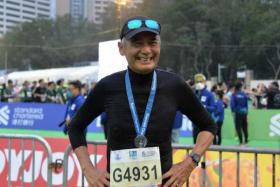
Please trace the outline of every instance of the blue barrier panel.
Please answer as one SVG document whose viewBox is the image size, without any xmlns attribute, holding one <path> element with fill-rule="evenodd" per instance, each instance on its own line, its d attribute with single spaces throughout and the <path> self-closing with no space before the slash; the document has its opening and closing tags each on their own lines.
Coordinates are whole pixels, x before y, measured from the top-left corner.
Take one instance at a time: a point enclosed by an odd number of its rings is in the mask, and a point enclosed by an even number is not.
<svg viewBox="0 0 280 187">
<path fill-rule="evenodd" d="M 192 128 L 193 130 L 192 126 L 192 122 L 184 115 L 183 116 L 182 125 L 180 131 L 180 136 L 187 137 L 192 137 Z"/>
<path fill-rule="evenodd" d="M 0 102 L 0 128 L 19 129 L 45 130 L 61 131 L 62 127 L 57 126 L 64 120 L 66 111 L 66 105 L 61 104 L 39 103 L 10 103 Z M 183 118 L 181 130 L 181 136 L 188 137 L 192 137 L 192 127 L 191 122 L 185 115 Z M 103 132 L 103 128 L 100 122 L 100 117 L 97 117 L 88 127 L 88 132 L 95 132 L 99 133 Z"/>
<path fill-rule="evenodd" d="M 39 103 L 10 103 L 0 102 L 0 128 L 19 129 L 45 130 L 61 131 L 62 127 L 57 126 L 64 120 L 66 111 L 66 105 L 61 104 Z M 90 132 L 104 132 L 100 124 L 100 119 L 98 118 L 89 125 L 88 130 Z"/>
<path fill-rule="evenodd" d="M 50 104 L 28 103 L 0 103 L 0 127 L 3 128 L 27 129 L 42 130 L 62 130 L 57 125 L 62 122 L 65 116 L 66 105 L 54 104 Z"/>
</svg>

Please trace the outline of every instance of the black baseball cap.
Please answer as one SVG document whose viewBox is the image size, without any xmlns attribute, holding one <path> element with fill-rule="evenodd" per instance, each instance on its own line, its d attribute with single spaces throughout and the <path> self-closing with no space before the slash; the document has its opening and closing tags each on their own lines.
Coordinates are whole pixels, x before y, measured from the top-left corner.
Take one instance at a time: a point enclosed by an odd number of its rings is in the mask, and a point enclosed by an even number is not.
<svg viewBox="0 0 280 187">
<path fill-rule="evenodd" d="M 130 39 L 137 34 L 141 32 L 151 32 L 157 35 L 160 35 L 161 28 L 159 23 L 155 20 L 148 17 L 142 16 L 134 16 L 136 17 L 132 17 L 125 21 L 125 22 L 121 30 L 120 37 L 121 40 L 123 38 Z"/>
</svg>

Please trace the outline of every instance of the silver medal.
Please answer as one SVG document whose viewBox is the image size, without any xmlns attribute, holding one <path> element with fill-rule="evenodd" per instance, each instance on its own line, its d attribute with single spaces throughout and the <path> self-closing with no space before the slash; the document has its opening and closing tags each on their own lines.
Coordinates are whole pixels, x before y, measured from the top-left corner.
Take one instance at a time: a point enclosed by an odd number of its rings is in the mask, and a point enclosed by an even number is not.
<svg viewBox="0 0 280 187">
<path fill-rule="evenodd" d="M 138 148 L 142 148 L 146 147 L 147 143 L 147 138 L 143 135 L 138 135 L 134 140 L 135 146 Z"/>
</svg>

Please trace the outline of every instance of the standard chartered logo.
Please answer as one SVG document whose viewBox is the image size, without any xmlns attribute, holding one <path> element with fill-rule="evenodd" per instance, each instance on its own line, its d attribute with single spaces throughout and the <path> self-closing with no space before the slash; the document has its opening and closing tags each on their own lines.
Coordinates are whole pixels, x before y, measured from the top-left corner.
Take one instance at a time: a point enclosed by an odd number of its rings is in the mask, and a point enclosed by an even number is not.
<svg viewBox="0 0 280 187">
<path fill-rule="evenodd" d="M 278 114 L 274 115 L 271 119 L 270 130 L 270 136 L 280 136 L 280 114 Z"/>
<path fill-rule="evenodd" d="M 7 105 L 5 107 L 4 105 L 1 109 L 0 107 L 0 125 L 2 125 L 7 126 L 8 124 L 10 111 Z"/>
</svg>

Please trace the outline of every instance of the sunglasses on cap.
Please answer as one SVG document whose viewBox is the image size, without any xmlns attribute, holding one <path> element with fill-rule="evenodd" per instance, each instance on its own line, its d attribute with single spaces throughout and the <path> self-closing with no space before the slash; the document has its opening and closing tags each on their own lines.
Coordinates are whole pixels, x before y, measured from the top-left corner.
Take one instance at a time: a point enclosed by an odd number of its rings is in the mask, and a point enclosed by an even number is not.
<svg viewBox="0 0 280 187">
<path fill-rule="evenodd" d="M 158 22 L 154 20 L 148 19 L 150 20 L 144 20 L 134 19 L 136 20 L 132 20 L 128 21 L 127 25 L 128 29 L 137 29 L 143 27 L 145 27 L 159 31 L 160 27 Z M 144 24 L 146 25 L 143 25 Z"/>
<path fill-rule="evenodd" d="M 159 34 L 160 32 L 160 25 L 157 21 L 150 19 L 143 20 L 139 19 L 135 19 L 128 21 L 122 33 L 122 34 L 121 38 L 125 36 L 130 32 L 137 29 L 142 28 L 147 28 L 152 30 Z"/>
</svg>

